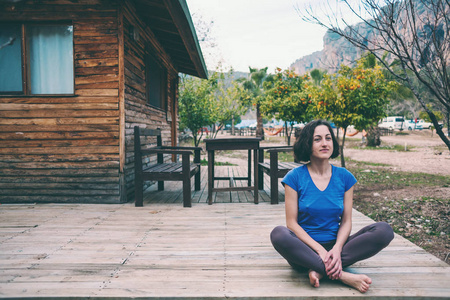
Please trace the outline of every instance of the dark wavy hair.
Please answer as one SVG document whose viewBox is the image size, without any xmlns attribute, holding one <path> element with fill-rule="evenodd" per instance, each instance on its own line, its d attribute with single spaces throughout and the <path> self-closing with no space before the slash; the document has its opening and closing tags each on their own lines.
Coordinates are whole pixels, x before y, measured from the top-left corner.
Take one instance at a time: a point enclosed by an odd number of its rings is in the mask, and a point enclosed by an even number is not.
<svg viewBox="0 0 450 300">
<path fill-rule="evenodd" d="M 314 135 L 315 128 L 318 126 L 323 125 L 327 126 L 330 132 L 332 138 L 333 146 L 333 150 L 331 158 L 335 158 L 339 156 L 340 152 L 339 149 L 339 145 L 331 126 L 327 121 L 323 120 L 314 120 L 305 125 L 305 126 L 301 131 L 299 136 L 294 145 L 294 154 L 297 161 L 302 162 L 306 162 L 310 161 L 310 156 L 312 151 L 312 147 Z"/>
</svg>

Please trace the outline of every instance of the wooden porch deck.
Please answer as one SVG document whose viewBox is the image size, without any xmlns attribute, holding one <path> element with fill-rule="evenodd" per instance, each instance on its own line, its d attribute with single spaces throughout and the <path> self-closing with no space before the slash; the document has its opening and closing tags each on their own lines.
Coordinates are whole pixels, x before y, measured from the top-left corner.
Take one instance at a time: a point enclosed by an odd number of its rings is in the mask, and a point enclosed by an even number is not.
<svg viewBox="0 0 450 300">
<path fill-rule="evenodd" d="M 207 205 L 206 166 L 202 172 L 202 189 L 194 194 L 193 208 L 182 208 L 181 183 L 166 183 L 167 191 L 159 192 L 148 189 L 143 208 L 136 208 L 133 203 L 117 205 L 62 204 L 0 205 L 0 298 L 41 298 L 90 299 L 157 298 L 208 299 L 217 298 L 248 299 L 338 299 L 342 298 L 363 299 L 426 299 L 450 297 L 450 266 L 396 234 L 390 246 L 373 258 L 357 263 L 351 267 L 352 271 L 369 275 L 373 281 L 370 292 L 362 294 L 337 282 L 323 281 L 319 289 L 310 287 L 306 273 L 299 273 L 291 269 L 270 244 L 269 233 L 276 226 L 284 223 L 284 204 L 270 205 L 267 192 L 261 192 L 261 203 L 255 206 L 250 192 L 233 192 L 230 199 L 230 193 L 216 193 L 214 205 Z M 373 221 L 355 210 L 353 231 Z M 242 172 L 240 167 L 217 167 L 222 172 Z M 280 199 L 285 199 L 281 192 Z"/>
</svg>

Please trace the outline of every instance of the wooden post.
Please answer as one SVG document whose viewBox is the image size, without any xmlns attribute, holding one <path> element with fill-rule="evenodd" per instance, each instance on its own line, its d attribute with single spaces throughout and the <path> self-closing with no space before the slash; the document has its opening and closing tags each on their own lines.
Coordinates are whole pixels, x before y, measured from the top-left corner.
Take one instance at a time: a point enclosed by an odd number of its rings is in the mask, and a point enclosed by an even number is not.
<svg viewBox="0 0 450 300">
<path fill-rule="evenodd" d="M 259 180 L 258 179 L 258 150 L 254 148 L 253 153 L 254 172 L 254 181 L 253 185 L 254 189 L 254 203 L 257 204 L 259 203 L 259 199 L 258 184 Z M 250 152 L 250 150 L 248 151 Z M 248 154 L 250 155 L 250 153 Z"/>
<path fill-rule="evenodd" d="M 262 169 L 259 168 L 259 164 L 258 167 L 258 188 L 259 190 L 263 190 L 264 189 L 263 176 L 264 176 L 263 173 Z M 263 149 L 259 149 L 258 152 L 258 161 L 261 163 L 265 162 L 264 161 L 264 151 Z"/>
<path fill-rule="evenodd" d="M 135 181 L 134 179 L 135 185 L 135 207 L 143 207 L 143 181 L 142 164 L 142 160 L 140 140 L 140 129 L 137 125 L 134 128 L 134 151 L 135 155 L 134 160 L 135 170 Z"/>
<path fill-rule="evenodd" d="M 270 152 L 270 176 L 271 194 L 270 193 L 271 200 L 271 204 L 278 204 L 278 175 L 277 177 L 278 169 L 278 152 L 276 151 L 272 151 L 274 152 Z"/>
<path fill-rule="evenodd" d="M 157 156 L 157 162 L 158 164 L 162 164 L 164 162 L 164 158 L 162 153 L 158 153 Z M 164 189 L 164 181 L 158 181 L 158 191 L 163 191 Z M 160 147 L 162 146 L 162 139 L 161 135 L 158 135 L 157 138 L 157 146 Z M 157 129 L 160 130 L 160 128 Z"/>
<path fill-rule="evenodd" d="M 194 149 L 194 163 L 197 163 L 199 169 L 196 175 L 195 176 L 195 190 L 200 190 L 201 188 L 201 181 L 200 183 L 201 175 L 201 163 L 200 156 L 201 158 L 201 153 L 200 149 L 196 149 L 195 151 Z"/>
<path fill-rule="evenodd" d="M 190 173 L 190 155 L 188 154 L 182 154 L 182 163 L 183 183 L 183 206 L 186 207 L 191 207 L 191 194 Z"/>
<path fill-rule="evenodd" d="M 248 152 L 248 186 L 251 186 L 251 160 L 252 154 L 251 156 L 252 150 L 249 149 Z M 256 186 L 256 181 L 255 184 Z"/>
<path fill-rule="evenodd" d="M 208 204 L 211 205 L 212 205 L 212 191 L 214 184 L 214 150 L 208 150 Z"/>
<path fill-rule="evenodd" d="M 125 202 L 126 200 L 125 168 L 126 160 L 126 152 L 125 119 L 125 76 L 124 53 L 124 45 L 123 6 L 119 6 L 118 11 L 118 40 L 119 44 L 118 48 L 119 60 L 119 67 L 118 71 L 119 75 L 118 99 L 119 105 L 118 104 L 119 112 L 119 178 L 121 179 L 120 190 L 120 202 Z"/>
</svg>

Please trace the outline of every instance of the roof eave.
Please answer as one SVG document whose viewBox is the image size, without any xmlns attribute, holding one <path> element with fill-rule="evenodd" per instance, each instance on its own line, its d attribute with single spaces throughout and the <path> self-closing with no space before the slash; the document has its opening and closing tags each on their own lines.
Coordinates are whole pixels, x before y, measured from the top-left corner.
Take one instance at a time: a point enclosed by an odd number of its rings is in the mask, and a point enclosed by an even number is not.
<svg viewBox="0 0 450 300">
<path fill-rule="evenodd" d="M 181 67 L 179 67 L 179 72 L 184 73 L 202 78 L 208 78 L 207 68 L 205 63 L 195 29 L 187 4 L 185 0 L 167 0 L 165 3 L 168 10 L 184 44 L 190 59 L 194 65 L 196 70 L 196 74 L 193 74 L 192 70 L 185 70 Z"/>
</svg>

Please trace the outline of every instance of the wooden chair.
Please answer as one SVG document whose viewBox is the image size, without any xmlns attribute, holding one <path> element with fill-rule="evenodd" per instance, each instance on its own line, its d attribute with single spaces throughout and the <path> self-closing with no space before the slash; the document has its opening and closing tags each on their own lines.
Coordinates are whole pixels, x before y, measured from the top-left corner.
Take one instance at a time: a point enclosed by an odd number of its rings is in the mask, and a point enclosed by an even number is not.
<svg viewBox="0 0 450 300">
<path fill-rule="evenodd" d="M 259 190 L 264 189 L 263 176 L 263 172 L 270 176 L 270 192 L 271 204 L 279 204 L 278 195 L 278 179 L 283 177 L 291 170 L 303 164 L 295 162 L 278 162 L 278 153 L 283 152 L 293 152 L 293 147 L 280 146 L 282 147 L 259 147 L 259 157 L 258 170 L 259 174 L 258 179 L 258 186 Z M 269 163 L 264 162 L 264 150 L 270 154 L 270 158 Z"/>
<path fill-rule="evenodd" d="M 183 181 L 183 203 L 184 207 L 191 207 L 191 183 L 190 178 L 195 175 L 195 190 L 200 190 L 200 153 L 202 148 L 198 147 L 174 147 L 162 146 L 161 130 L 143 129 L 135 125 L 134 131 L 135 177 L 135 206 L 143 206 L 143 181 L 158 181 L 158 191 L 164 190 L 164 181 Z M 141 136 L 156 136 L 157 141 L 157 145 L 154 147 L 143 148 L 141 144 Z M 170 154 L 181 155 L 182 159 L 181 163 L 179 162 L 164 162 L 164 154 Z M 151 155 L 157 155 L 156 163 L 144 165 L 142 158 Z M 190 160 L 190 156 L 194 150 L 194 158 L 192 163 Z"/>
</svg>

